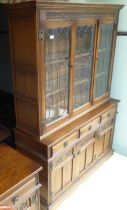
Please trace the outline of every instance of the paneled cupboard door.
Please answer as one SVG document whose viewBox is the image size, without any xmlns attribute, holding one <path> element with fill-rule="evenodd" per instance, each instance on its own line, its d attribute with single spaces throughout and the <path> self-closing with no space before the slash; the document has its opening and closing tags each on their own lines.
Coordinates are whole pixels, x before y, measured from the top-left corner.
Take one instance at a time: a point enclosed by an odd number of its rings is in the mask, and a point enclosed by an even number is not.
<svg viewBox="0 0 127 210">
<path fill-rule="evenodd" d="M 98 43 L 97 61 L 96 66 L 95 86 L 95 90 L 94 97 L 97 98 L 98 98 L 105 95 L 109 92 L 110 86 L 111 69 L 110 67 L 112 54 L 113 44 L 113 40 L 115 23 L 114 20 L 103 20 L 105 21 L 101 21 L 99 26 Z"/>
<path fill-rule="evenodd" d="M 52 161 L 52 162 L 49 168 L 50 172 L 50 184 L 51 182 L 50 188 L 51 200 L 54 201 L 65 189 L 71 185 L 74 180 L 75 162 L 75 147 L 72 148 L 68 150 L 62 155 L 58 155 L 56 159 Z"/>
</svg>

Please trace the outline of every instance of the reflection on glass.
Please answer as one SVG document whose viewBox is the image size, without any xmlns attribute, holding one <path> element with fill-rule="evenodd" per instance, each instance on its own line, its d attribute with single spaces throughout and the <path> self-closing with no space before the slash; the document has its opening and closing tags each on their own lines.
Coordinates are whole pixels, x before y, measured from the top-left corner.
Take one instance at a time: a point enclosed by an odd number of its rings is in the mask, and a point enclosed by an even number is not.
<svg viewBox="0 0 127 210">
<path fill-rule="evenodd" d="M 68 114 L 68 107 L 69 99 L 68 101 L 69 83 L 69 67 L 70 47 L 70 29 L 69 27 L 67 28 L 48 29 L 45 33 L 46 53 L 45 61 L 46 77 L 46 124 L 48 124 Z"/>
<path fill-rule="evenodd" d="M 94 36 L 95 28 L 94 24 L 93 26 L 86 25 L 88 26 L 82 26 L 77 28 L 77 32 L 76 33 L 77 37 L 76 44 L 75 66 L 74 79 L 74 109 L 78 108 L 82 106 L 90 101 L 90 90 L 92 67 L 93 52 L 93 48 Z"/>
<path fill-rule="evenodd" d="M 109 69 L 110 65 L 110 58 L 111 54 L 112 38 L 113 29 L 113 25 L 112 23 L 110 24 L 101 24 L 100 44 L 99 49 L 99 53 L 97 69 L 96 76 L 96 84 L 95 97 L 99 97 L 103 95 L 107 92 L 108 86 Z"/>
</svg>

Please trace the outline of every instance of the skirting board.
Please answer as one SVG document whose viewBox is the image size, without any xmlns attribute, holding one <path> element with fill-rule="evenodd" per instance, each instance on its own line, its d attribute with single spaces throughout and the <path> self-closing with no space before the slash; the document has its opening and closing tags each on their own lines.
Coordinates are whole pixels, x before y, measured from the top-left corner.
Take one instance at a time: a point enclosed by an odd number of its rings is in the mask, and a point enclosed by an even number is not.
<svg viewBox="0 0 127 210">
<path fill-rule="evenodd" d="M 114 152 L 118 153 L 122 155 L 127 156 L 127 147 L 122 146 L 118 144 L 115 144 L 114 142 L 113 147 Z"/>
</svg>

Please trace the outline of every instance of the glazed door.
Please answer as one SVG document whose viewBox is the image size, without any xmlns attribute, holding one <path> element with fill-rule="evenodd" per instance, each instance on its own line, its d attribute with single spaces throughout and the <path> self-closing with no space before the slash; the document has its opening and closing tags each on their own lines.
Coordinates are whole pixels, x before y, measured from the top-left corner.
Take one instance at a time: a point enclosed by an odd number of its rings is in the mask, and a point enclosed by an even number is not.
<svg viewBox="0 0 127 210">
<path fill-rule="evenodd" d="M 48 23 L 45 27 L 44 32 L 44 44 L 42 52 L 44 52 L 44 56 L 43 64 L 44 62 L 43 71 L 43 84 L 42 97 L 43 101 L 42 106 L 43 112 L 42 114 L 44 122 L 44 125 L 48 125 L 59 120 L 65 116 L 72 115 L 75 110 L 87 104 L 90 104 L 92 100 L 92 95 L 93 75 L 94 67 L 93 62 L 95 49 L 95 39 L 97 20 L 86 20 L 84 21 L 60 23 L 56 22 L 52 23 Z"/>
<path fill-rule="evenodd" d="M 97 99 L 103 96 L 104 96 L 108 95 L 110 88 L 111 79 L 112 69 L 112 62 L 111 64 L 112 58 L 112 53 L 114 45 L 113 37 L 115 36 L 115 20 L 113 19 L 105 20 L 101 21 L 99 25 L 98 36 L 98 47 L 96 59 L 96 64 L 95 79 L 95 83 L 94 98 Z"/>
<path fill-rule="evenodd" d="M 73 104 L 73 108 L 74 110 L 83 106 L 89 103 L 91 103 L 92 97 L 91 90 L 92 90 L 93 70 L 93 65 L 94 51 L 95 43 L 96 23 L 97 22 L 96 20 L 90 21 L 80 21 L 77 23 L 76 32 L 75 60 L 74 73 L 74 89 Z"/>
<path fill-rule="evenodd" d="M 61 26 L 61 24 L 57 24 L 56 26 L 52 25 L 48 26 L 45 30 L 44 40 L 45 44 L 44 48 L 45 54 L 44 66 L 45 72 L 44 79 L 45 77 L 44 97 L 45 95 L 44 101 L 45 101 L 43 114 L 45 119 L 45 123 L 46 125 L 51 123 L 67 115 L 68 115 L 69 111 L 69 77 L 70 59 L 71 31 L 71 27 L 67 24 Z"/>
</svg>

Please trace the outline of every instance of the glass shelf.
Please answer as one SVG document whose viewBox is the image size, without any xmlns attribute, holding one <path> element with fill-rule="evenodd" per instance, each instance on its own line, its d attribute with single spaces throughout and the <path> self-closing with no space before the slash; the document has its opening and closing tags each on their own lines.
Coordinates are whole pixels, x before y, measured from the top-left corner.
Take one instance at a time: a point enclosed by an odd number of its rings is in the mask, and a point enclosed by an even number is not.
<svg viewBox="0 0 127 210">
<path fill-rule="evenodd" d="M 83 54 L 81 49 L 81 53 L 76 53 L 75 58 L 86 57 L 91 55 L 91 53 L 89 52 L 84 52 Z"/>
<path fill-rule="evenodd" d="M 48 66 L 52 64 L 56 64 L 61 62 L 65 62 L 68 61 L 69 57 L 69 52 L 65 57 L 64 53 L 62 59 L 61 56 L 55 56 L 57 57 L 53 60 L 52 61 L 51 56 L 46 56 L 47 60 L 46 58 L 46 62 L 45 65 Z M 53 57 L 55 57 L 54 55 Z M 47 57 L 48 57 L 48 58 L 47 59 Z"/>
</svg>

